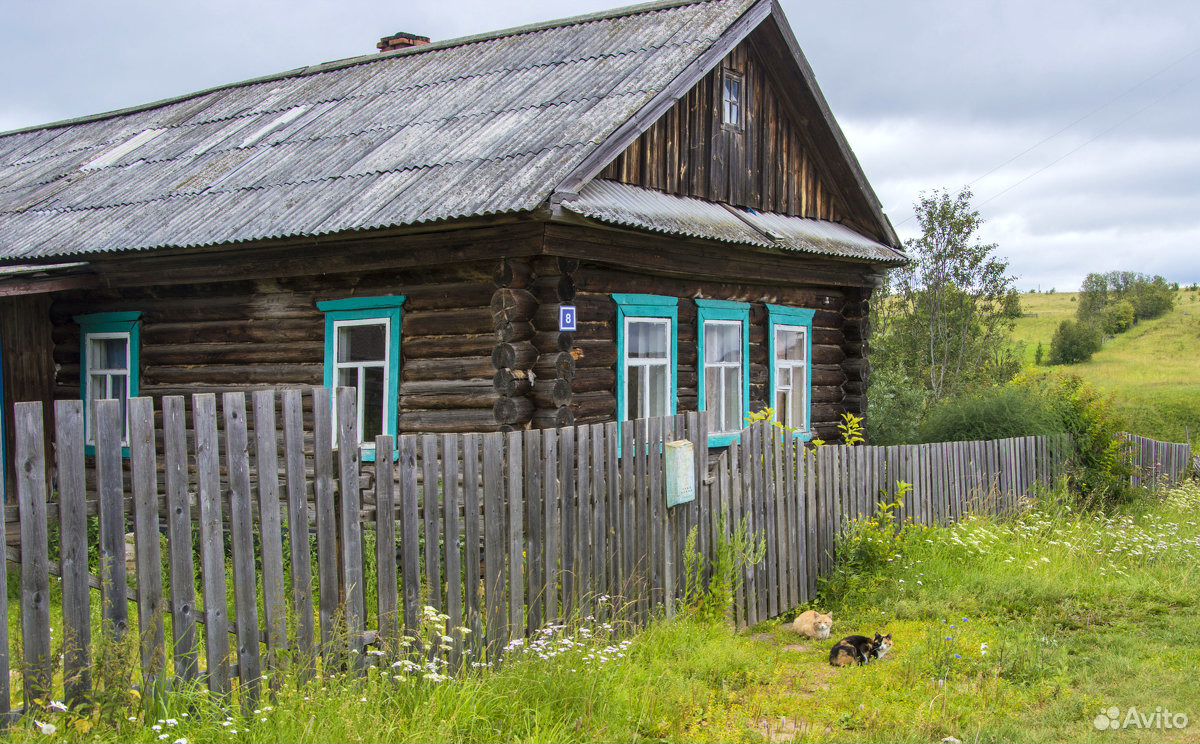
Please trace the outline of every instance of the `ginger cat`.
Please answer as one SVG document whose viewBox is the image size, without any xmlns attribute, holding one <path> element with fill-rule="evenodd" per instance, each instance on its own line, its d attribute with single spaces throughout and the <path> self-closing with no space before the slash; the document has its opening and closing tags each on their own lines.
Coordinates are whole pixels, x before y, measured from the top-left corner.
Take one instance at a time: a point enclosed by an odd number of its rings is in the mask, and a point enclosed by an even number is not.
<svg viewBox="0 0 1200 744">
<path fill-rule="evenodd" d="M 829 638 L 833 622 L 832 614 L 821 614 L 813 610 L 808 610 L 797 616 L 793 623 L 793 629 L 798 633 L 809 638 L 819 640 L 825 640 Z"/>
</svg>

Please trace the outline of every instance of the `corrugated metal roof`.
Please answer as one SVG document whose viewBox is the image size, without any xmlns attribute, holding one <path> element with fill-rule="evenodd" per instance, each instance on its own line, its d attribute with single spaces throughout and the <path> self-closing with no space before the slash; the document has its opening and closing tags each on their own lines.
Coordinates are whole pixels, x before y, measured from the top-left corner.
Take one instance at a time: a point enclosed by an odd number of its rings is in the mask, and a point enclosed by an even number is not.
<svg viewBox="0 0 1200 744">
<path fill-rule="evenodd" d="M 562 206 L 573 213 L 609 224 L 738 244 L 768 247 L 881 263 L 901 263 L 907 260 L 901 252 L 867 237 L 840 223 L 742 209 L 694 198 L 679 196 L 611 181 L 598 179 L 586 184 L 577 198 L 563 202 Z"/>
<path fill-rule="evenodd" d="M 108 115 L 0 135 L 0 261 L 166 247 L 189 247 L 377 228 L 534 209 L 595 148 L 674 79 L 752 5 L 755 0 L 700 0 L 660 3 L 299 70 Z"/>
</svg>

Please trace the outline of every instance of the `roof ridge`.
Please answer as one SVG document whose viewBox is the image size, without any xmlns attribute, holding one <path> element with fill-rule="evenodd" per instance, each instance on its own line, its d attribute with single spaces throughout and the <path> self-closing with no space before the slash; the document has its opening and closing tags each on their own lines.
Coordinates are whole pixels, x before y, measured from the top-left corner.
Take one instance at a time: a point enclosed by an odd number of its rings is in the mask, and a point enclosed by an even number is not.
<svg viewBox="0 0 1200 744">
<path fill-rule="evenodd" d="M 97 113 L 4 131 L 0 131 L 0 137 L 45 130 L 102 120 L 162 107 L 219 91 L 273 81 L 316 74 L 410 55 L 426 53 L 487 41 L 553 29 L 671 9 L 685 6 L 712 3 L 721 0 L 653 0 L 606 10 L 449 39 L 420 46 L 403 48 L 383 53 L 378 52 L 330 61 L 215 86 L 154 101 Z"/>
</svg>

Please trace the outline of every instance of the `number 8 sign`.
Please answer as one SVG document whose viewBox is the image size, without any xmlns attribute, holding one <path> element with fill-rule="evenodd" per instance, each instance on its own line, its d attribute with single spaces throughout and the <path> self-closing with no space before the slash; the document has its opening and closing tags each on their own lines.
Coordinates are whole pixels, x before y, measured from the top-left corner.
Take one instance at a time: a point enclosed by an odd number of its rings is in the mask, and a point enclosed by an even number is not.
<svg viewBox="0 0 1200 744">
<path fill-rule="evenodd" d="M 574 306 L 560 305 L 559 326 L 560 333 L 568 331 L 572 332 L 576 331 L 576 309 Z"/>
</svg>

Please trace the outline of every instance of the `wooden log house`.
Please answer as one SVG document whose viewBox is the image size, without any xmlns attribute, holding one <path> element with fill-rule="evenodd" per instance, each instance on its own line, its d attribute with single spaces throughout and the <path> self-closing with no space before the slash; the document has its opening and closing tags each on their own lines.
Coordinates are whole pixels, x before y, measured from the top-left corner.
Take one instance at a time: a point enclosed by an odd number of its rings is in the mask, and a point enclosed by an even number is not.
<svg viewBox="0 0 1200 744">
<path fill-rule="evenodd" d="M 841 412 L 864 412 L 868 381 L 868 304 L 886 269 L 904 261 L 899 242 L 832 114 L 778 4 L 770 0 L 670 0 L 439 43 L 406 34 L 386 38 L 372 55 L 308 67 L 137 107 L 0 134 L 0 362 L 3 366 L 3 425 L 11 422 L 13 401 L 179 394 L 328 384 L 356 386 L 364 442 L 378 433 L 493 431 L 628 419 L 701 409 L 715 412 L 711 445 L 723 445 L 751 411 L 776 405 L 784 422 L 829 439 Z M 562 307 L 575 307 L 575 330 L 563 330 Z"/>
</svg>

